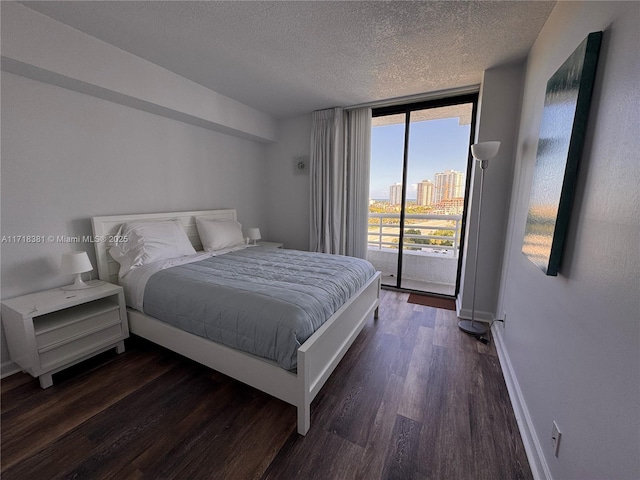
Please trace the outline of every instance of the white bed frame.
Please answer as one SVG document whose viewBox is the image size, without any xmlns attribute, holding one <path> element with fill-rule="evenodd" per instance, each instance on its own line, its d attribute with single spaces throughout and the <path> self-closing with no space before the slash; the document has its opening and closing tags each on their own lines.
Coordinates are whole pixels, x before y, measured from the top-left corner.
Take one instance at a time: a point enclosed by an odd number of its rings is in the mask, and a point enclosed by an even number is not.
<svg viewBox="0 0 640 480">
<path fill-rule="evenodd" d="M 128 309 L 129 331 L 291 404 L 297 407 L 298 434 L 305 435 L 310 427 L 310 404 L 360 332 L 370 315 L 378 318 L 380 286 L 380 273 L 376 272 L 374 276 L 309 338 L 297 351 L 297 373 L 284 370 L 275 363 L 225 346 L 186 332 L 133 309 Z M 179 219 L 196 250 L 202 249 L 195 222 L 196 217 L 236 220 L 236 209 L 185 212 L 92 217 L 93 232 L 96 239 L 95 246 L 99 278 L 118 285 L 118 265 L 108 253 L 109 244 L 104 239 L 116 234 L 121 224 L 133 221 L 151 221 Z"/>
</svg>

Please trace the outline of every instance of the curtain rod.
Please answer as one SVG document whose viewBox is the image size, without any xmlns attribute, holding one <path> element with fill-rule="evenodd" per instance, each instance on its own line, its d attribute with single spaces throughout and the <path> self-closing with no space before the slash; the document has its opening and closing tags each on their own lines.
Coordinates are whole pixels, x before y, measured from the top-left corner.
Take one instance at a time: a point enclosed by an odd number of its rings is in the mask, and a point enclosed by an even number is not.
<svg viewBox="0 0 640 480">
<path fill-rule="evenodd" d="M 348 110 L 367 107 L 372 108 L 377 108 L 429 100 L 433 100 L 442 98 L 479 92 L 480 88 L 480 84 L 443 90 L 420 94 L 412 95 L 377 101 L 370 102 L 344 107 L 344 110 Z"/>
</svg>

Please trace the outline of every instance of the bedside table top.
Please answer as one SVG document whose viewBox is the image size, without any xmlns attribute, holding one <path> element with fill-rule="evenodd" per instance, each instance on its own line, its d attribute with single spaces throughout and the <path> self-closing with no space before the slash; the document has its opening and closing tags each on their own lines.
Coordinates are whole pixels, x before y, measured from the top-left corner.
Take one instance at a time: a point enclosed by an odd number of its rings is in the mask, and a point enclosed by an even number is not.
<svg viewBox="0 0 640 480">
<path fill-rule="evenodd" d="M 278 242 L 258 241 L 256 246 L 262 246 L 268 248 L 283 248 L 283 243 L 279 242 Z"/>
<path fill-rule="evenodd" d="M 88 302 L 123 292 L 123 287 L 106 282 L 101 282 L 101 284 L 93 287 L 81 290 L 64 290 L 60 287 L 48 290 L 25 295 L 2 301 L 3 307 L 9 308 L 25 318 L 41 315 Z"/>
</svg>

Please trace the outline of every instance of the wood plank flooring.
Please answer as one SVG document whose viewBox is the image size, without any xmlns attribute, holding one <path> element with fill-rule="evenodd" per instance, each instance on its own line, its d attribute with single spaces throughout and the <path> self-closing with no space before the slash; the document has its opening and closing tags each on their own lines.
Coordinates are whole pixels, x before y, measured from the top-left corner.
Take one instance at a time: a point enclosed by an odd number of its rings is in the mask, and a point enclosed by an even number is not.
<svg viewBox="0 0 640 480">
<path fill-rule="evenodd" d="M 311 429 L 305 438 L 296 434 L 296 408 L 143 340 L 133 338 L 127 341 L 127 351 L 121 355 L 109 352 L 54 375 L 54 387 L 41 391 L 37 380 L 25 374 L 16 374 L 1 381 L 1 473 L 3 480 L 68 478 L 89 479 L 317 479 L 321 480 L 372 479 L 532 479 L 494 347 L 483 344 L 459 331 L 455 312 L 407 303 L 407 294 L 383 290 L 379 320 L 371 319 L 312 404 Z"/>
</svg>

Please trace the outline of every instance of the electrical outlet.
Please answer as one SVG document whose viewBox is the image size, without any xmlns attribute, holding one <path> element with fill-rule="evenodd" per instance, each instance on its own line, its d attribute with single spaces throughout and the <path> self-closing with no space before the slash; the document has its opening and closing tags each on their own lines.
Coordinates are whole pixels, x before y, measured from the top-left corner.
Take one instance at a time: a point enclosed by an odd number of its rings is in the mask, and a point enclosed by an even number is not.
<svg viewBox="0 0 640 480">
<path fill-rule="evenodd" d="M 556 422 L 554 420 L 553 424 L 553 428 L 551 438 L 551 443 L 554 453 L 555 457 L 558 457 L 559 452 L 559 448 L 561 436 L 562 435 Z"/>
</svg>

